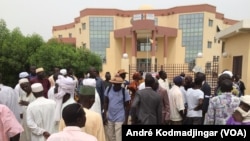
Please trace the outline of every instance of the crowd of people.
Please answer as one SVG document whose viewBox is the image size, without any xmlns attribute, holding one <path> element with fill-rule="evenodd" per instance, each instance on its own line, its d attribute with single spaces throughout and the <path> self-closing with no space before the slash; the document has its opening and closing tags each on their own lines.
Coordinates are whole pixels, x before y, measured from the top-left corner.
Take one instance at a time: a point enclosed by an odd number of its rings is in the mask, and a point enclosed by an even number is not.
<svg viewBox="0 0 250 141">
<path fill-rule="evenodd" d="M 212 89 L 206 79 L 206 74 L 202 72 L 195 73 L 194 77 L 187 75 L 183 72 L 173 78 L 172 82 L 168 79 L 166 71 L 162 70 L 155 76 L 150 73 L 143 73 L 143 71 L 134 72 L 131 82 L 127 80 L 127 72 L 123 69 L 117 70 L 117 73 L 112 76 L 111 72 L 106 72 L 104 80 L 101 78 L 98 70 L 94 67 L 90 67 L 84 78 L 77 78 L 72 68 L 61 68 L 55 67 L 53 74 L 48 76 L 42 67 L 31 66 L 29 72 L 20 72 L 18 84 L 13 88 L 2 83 L 2 76 L 0 72 L 0 141 L 58 141 L 62 140 L 73 141 L 87 140 L 92 141 L 121 141 L 122 135 L 122 125 L 227 125 L 246 125 L 250 124 L 250 96 L 245 94 L 245 85 L 240 79 L 240 75 L 234 75 L 228 70 L 223 71 L 218 77 L 218 83 L 212 95 Z"/>
</svg>

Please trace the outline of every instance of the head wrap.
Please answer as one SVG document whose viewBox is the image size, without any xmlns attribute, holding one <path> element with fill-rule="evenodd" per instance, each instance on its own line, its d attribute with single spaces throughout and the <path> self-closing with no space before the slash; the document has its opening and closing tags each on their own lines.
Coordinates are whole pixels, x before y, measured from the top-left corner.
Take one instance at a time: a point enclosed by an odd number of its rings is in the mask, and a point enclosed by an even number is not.
<svg viewBox="0 0 250 141">
<path fill-rule="evenodd" d="M 233 75 L 231 71 L 230 71 L 225 71 L 221 74 L 228 74 L 232 79 Z"/>
<path fill-rule="evenodd" d="M 62 69 L 61 68 L 60 73 L 65 76 L 67 74 L 67 70 L 66 69 Z"/>
</svg>

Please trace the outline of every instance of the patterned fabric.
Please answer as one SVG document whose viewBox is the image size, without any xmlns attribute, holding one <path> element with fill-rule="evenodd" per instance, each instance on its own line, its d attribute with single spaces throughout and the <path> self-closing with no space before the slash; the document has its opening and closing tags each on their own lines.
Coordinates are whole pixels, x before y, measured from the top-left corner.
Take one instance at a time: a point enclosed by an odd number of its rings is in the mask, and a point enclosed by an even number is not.
<svg viewBox="0 0 250 141">
<path fill-rule="evenodd" d="M 207 114 L 205 119 L 205 123 L 203 124 L 210 125 L 225 125 L 226 123 L 226 122 L 233 113 L 238 106 L 240 102 L 240 101 L 239 97 L 235 96 L 231 93 L 222 93 L 221 95 L 217 96 L 214 97 L 210 100 Z"/>
</svg>

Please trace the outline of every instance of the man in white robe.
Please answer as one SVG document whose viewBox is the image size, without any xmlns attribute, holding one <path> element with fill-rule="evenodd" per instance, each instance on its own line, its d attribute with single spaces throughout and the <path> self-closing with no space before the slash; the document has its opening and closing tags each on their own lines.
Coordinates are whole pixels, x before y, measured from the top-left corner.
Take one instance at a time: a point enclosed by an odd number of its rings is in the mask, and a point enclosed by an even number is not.
<svg viewBox="0 0 250 141">
<path fill-rule="evenodd" d="M 18 103 L 18 95 L 17 95 L 12 87 L 4 85 L 3 83 L 2 85 L 2 75 L 0 72 L 0 104 L 6 105 L 14 114 L 16 118 L 19 122 L 20 123 L 21 123 L 20 112 L 20 107 Z"/>
<path fill-rule="evenodd" d="M 96 80 L 93 78 L 85 78 L 87 79 L 83 79 L 83 83 L 82 84 L 86 86 L 90 86 L 95 87 L 95 101 L 91 108 L 89 109 L 94 111 L 96 112 L 101 114 L 99 115 L 102 115 L 101 106 L 100 96 L 99 95 L 96 89 Z"/>
<path fill-rule="evenodd" d="M 36 98 L 36 100 L 29 104 L 27 108 L 27 124 L 31 131 L 31 140 L 34 141 L 46 141 L 46 140 L 50 135 L 50 134 L 54 133 L 55 129 L 54 130 L 55 125 L 55 121 L 54 119 L 56 103 L 53 100 L 45 98 L 43 94 L 44 89 L 41 83 L 35 83 L 31 85 L 32 91 L 34 95 Z"/>
<path fill-rule="evenodd" d="M 60 71 L 61 75 L 59 75 L 57 81 L 56 79 L 55 90 L 56 88 L 55 94 L 55 98 L 54 98 L 56 102 L 56 109 L 55 120 L 59 122 L 61 118 L 61 112 L 63 96 L 67 93 L 69 93 L 71 98 L 74 98 L 75 89 L 76 87 L 77 81 L 72 79 L 71 77 L 67 76 L 67 72 L 66 69 L 61 69 Z"/>
<path fill-rule="evenodd" d="M 25 93 L 25 95 L 21 95 L 20 100 L 19 98 L 19 103 L 22 109 L 22 118 L 21 123 L 24 129 L 24 132 L 22 132 L 20 137 L 20 141 L 31 141 L 30 136 L 31 135 L 30 130 L 27 125 L 27 118 L 26 114 L 27 106 L 36 99 L 31 91 L 31 86 L 29 80 L 27 78 L 23 78 L 19 80 L 20 87 Z"/>
</svg>

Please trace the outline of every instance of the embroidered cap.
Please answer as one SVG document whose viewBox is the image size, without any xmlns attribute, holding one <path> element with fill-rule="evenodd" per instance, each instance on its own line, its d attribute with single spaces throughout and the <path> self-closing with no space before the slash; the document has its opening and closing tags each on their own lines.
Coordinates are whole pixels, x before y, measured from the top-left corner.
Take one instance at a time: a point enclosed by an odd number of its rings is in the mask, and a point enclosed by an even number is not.
<svg viewBox="0 0 250 141">
<path fill-rule="evenodd" d="M 32 92 L 37 93 L 38 92 L 42 92 L 44 90 L 42 84 L 40 83 L 35 83 L 31 85 Z"/>
</svg>

